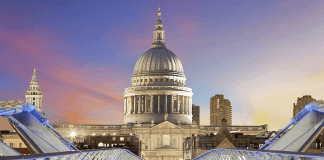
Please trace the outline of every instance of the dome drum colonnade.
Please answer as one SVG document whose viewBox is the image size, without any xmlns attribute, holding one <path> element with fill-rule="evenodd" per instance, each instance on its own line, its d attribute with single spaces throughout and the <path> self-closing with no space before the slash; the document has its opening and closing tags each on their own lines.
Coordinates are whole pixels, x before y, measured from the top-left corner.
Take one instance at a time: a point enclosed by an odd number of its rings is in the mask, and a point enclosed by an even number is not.
<svg viewBox="0 0 324 160">
<path fill-rule="evenodd" d="M 164 40 L 165 33 L 161 19 L 161 13 L 159 7 L 158 17 L 153 34 L 153 42 L 151 48 L 140 57 L 135 65 L 133 75 L 131 79 L 132 87 L 126 88 L 124 95 L 124 124 L 133 123 L 160 123 L 167 120 L 173 123 L 192 124 L 192 89 L 184 86 L 186 79 L 184 73 L 182 64 L 178 57 L 171 51 L 167 49 Z M 169 115 L 165 119 L 165 114 Z"/>
</svg>

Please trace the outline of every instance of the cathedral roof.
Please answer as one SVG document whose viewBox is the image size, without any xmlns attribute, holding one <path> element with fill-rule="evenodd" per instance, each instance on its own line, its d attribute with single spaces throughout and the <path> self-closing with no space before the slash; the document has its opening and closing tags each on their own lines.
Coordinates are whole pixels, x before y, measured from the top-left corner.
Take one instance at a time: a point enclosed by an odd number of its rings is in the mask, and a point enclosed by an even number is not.
<svg viewBox="0 0 324 160">
<path fill-rule="evenodd" d="M 166 48 L 152 48 L 150 49 L 144 53 L 142 55 L 137 61 L 134 69 L 133 76 L 142 76 L 157 75 L 184 76 L 184 73 L 182 64 L 179 58 L 171 51 Z"/>
<path fill-rule="evenodd" d="M 172 76 L 180 76 L 184 77 L 184 73 L 182 64 L 180 60 L 173 52 L 166 48 L 166 45 L 164 39 L 165 36 L 162 22 L 161 17 L 160 7 L 159 6 L 158 18 L 157 22 L 156 22 L 154 31 L 153 32 L 153 39 L 152 48 L 147 51 L 141 55 L 141 56 L 137 61 L 134 68 L 133 77 L 136 76 L 149 76 L 153 75 L 153 76 L 157 75 Z"/>
</svg>

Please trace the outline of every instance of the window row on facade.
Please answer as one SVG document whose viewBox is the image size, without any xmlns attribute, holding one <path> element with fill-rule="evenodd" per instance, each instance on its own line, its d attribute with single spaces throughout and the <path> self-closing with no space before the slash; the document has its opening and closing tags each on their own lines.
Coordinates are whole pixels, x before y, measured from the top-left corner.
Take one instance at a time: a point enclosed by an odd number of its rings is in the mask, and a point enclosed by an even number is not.
<svg viewBox="0 0 324 160">
<path fill-rule="evenodd" d="M 132 78 L 132 86 L 148 85 L 152 84 L 153 85 L 157 85 L 163 83 L 163 84 L 178 85 L 184 86 L 185 84 L 185 78 L 180 78 L 175 76 L 167 77 L 149 77 L 143 76 L 145 77 Z"/>
</svg>

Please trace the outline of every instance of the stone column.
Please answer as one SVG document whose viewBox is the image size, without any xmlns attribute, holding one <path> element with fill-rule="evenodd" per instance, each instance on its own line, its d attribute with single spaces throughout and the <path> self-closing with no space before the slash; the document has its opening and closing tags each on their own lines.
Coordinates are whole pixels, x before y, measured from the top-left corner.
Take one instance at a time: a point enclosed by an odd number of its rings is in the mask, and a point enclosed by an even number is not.
<svg viewBox="0 0 324 160">
<path fill-rule="evenodd" d="M 181 98 L 182 102 L 182 106 L 185 106 L 185 96 L 182 95 Z"/>
<path fill-rule="evenodd" d="M 142 111 L 142 95 L 140 95 L 139 98 L 139 102 L 138 113 L 141 113 Z"/>
<path fill-rule="evenodd" d="M 189 114 L 189 112 L 190 106 L 189 108 L 190 104 L 190 97 L 188 95 L 188 101 L 187 110 L 187 114 Z"/>
<path fill-rule="evenodd" d="M 179 98 L 180 100 L 179 95 L 177 95 L 177 108 L 179 113 L 180 109 L 180 105 L 179 100 Z"/>
<path fill-rule="evenodd" d="M 164 112 L 167 113 L 168 112 L 167 107 L 167 95 L 165 95 L 165 108 Z"/>
<path fill-rule="evenodd" d="M 129 98 L 128 96 L 126 100 L 127 102 L 127 109 L 126 109 L 128 114 L 131 114 L 132 106 L 131 101 L 132 103 L 131 99 L 131 96 L 129 96 Z M 130 100 L 129 101 L 129 99 L 130 99 Z"/>
<path fill-rule="evenodd" d="M 174 97 L 175 96 L 171 95 L 171 113 L 174 113 Z"/>
<path fill-rule="evenodd" d="M 136 112 L 136 96 L 132 96 L 132 101 L 133 99 L 132 103 L 133 102 L 132 106 L 133 104 L 133 110 L 134 108 L 133 113 L 134 115 Z"/>
<path fill-rule="evenodd" d="M 160 95 L 158 95 L 158 113 L 160 113 Z"/>
<path fill-rule="evenodd" d="M 151 95 L 150 104 L 150 110 L 151 108 L 150 112 L 153 112 L 153 103 L 154 97 L 155 96 Z"/>
<path fill-rule="evenodd" d="M 145 95 L 144 102 L 144 113 L 148 112 L 147 111 L 147 97 L 149 96 Z"/>
<path fill-rule="evenodd" d="M 181 106 L 181 114 L 184 114 L 185 113 L 185 109 L 184 106 Z"/>
</svg>

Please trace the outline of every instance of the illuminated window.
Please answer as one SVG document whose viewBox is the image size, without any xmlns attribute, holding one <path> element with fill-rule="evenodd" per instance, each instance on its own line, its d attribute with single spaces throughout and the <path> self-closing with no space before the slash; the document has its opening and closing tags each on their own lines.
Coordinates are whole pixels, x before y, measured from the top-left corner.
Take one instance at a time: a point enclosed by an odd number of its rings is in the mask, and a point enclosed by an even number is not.
<svg viewBox="0 0 324 160">
<path fill-rule="evenodd" d="M 104 145 L 101 141 L 98 145 L 98 147 L 104 147 Z"/>
<path fill-rule="evenodd" d="M 116 137 L 112 137 L 112 141 L 116 141 Z"/>
<path fill-rule="evenodd" d="M 120 141 L 124 141 L 124 137 L 120 137 Z"/>
</svg>

